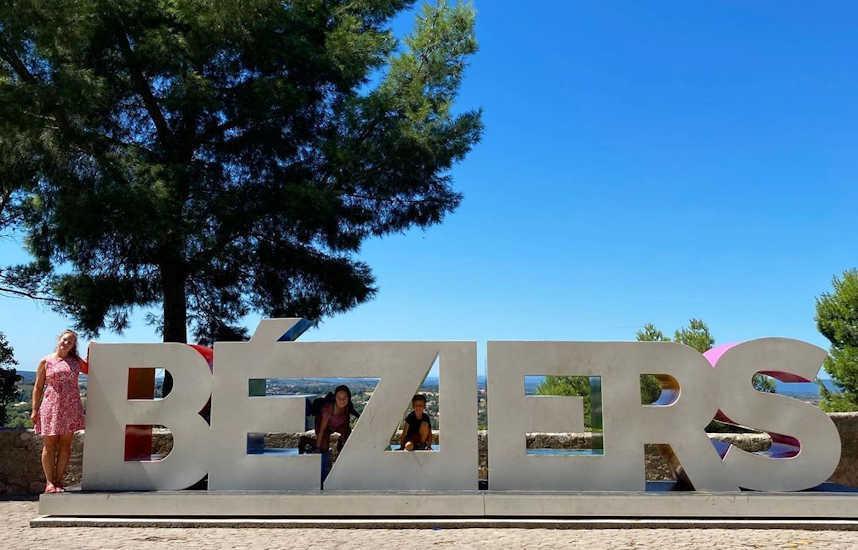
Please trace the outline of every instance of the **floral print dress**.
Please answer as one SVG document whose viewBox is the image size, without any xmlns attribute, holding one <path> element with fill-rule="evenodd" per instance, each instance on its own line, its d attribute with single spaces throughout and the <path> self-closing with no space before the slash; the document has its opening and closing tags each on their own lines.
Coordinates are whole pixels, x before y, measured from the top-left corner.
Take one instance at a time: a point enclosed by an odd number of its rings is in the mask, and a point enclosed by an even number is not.
<svg viewBox="0 0 858 550">
<path fill-rule="evenodd" d="M 45 390 L 35 425 L 35 432 L 44 436 L 63 435 L 84 429 L 84 413 L 79 394 L 78 379 L 81 370 L 87 371 L 84 361 L 70 357 L 60 358 L 48 355 L 45 359 Z"/>
</svg>

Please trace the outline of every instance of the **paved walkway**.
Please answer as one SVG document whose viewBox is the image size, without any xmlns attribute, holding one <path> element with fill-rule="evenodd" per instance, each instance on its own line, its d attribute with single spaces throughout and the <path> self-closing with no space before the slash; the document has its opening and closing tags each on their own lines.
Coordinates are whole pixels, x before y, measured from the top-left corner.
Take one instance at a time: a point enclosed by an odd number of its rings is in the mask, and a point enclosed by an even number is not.
<svg viewBox="0 0 858 550">
<path fill-rule="evenodd" d="M 682 549 L 691 548 L 814 548 L 849 549 L 858 548 L 858 531 L 755 530 L 751 529 L 731 530 L 706 529 L 702 530 L 642 529 L 624 530 L 475 529 L 421 530 L 275 529 L 232 529 L 210 528 L 203 529 L 55 528 L 30 529 L 29 520 L 37 515 L 37 503 L 28 501 L 0 501 L 0 549 L 113 549 L 142 550 L 167 548 L 198 549 L 208 550 L 222 548 L 255 550 L 310 547 L 379 548 L 408 546 L 429 547 L 504 548 L 609 548 L 613 549 L 658 548 Z"/>
</svg>

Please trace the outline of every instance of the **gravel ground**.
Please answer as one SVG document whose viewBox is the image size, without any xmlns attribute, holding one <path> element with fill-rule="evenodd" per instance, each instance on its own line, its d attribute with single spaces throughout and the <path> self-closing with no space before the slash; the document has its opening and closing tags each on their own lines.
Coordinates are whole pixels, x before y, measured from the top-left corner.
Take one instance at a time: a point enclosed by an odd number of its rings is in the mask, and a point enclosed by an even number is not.
<svg viewBox="0 0 858 550">
<path fill-rule="evenodd" d="M 202 529 L 133 528 L 29 528 L 29 520 L 37 516 L 37 501 L 0 501 L 0 549 L 117 549 L 140 550 L 168 548 L 199 549 L 229 548 L 253 550 L 314 547 L 380 548 L 416 545 L 423 547 L 506 548 L 609 548 L 613 549 L 658 548 L 678 549 L 711 547 L 721 548 L 816 548 L 849 549 L 858 548 L 858 531 L 766 530 L 744 529 L 614 529 L 592 530 L 502 529 L 387 530 L 379 529 L 255 529 L 208 528 Z"/>
</svg>

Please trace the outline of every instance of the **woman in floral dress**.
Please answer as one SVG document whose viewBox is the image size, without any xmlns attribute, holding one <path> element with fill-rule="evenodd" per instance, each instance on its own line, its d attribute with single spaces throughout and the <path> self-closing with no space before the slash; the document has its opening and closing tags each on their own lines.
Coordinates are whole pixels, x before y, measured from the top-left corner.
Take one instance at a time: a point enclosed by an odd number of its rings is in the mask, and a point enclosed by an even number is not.
<svg viewBox="0 0 858 550">
<path fill-rule="evenodd" d="M 79 355 L 77 349 L 77 334 L 70 330 L 66 330 L 60 335 L 55 351 L 41 360 L 38 367 L 33 394 L 33 411 L 31 415 L 36 431 L 44 439 L 41 460 L 46 480 L 45 493 L 64 492 L 63 482 L 70 456 L 74 432 L 84 428 L 84 413 L 79 394 L 78 379 L 79 373 L 88 373 L 88 365 Z"/>
</svg>

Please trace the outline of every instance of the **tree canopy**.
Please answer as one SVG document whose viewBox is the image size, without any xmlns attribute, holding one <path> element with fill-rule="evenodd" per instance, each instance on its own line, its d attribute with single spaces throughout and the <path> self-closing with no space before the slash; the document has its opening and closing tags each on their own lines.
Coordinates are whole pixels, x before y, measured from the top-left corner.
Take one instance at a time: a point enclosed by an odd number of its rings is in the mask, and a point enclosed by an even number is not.
<svg viewBox="0 0 858 550">
<path fill-rule="evenodd" d="M 425 5 L 412 32 L 400 46 L 388 25 L 414 0 L 255 0 L 251 2 L 60 0 L 49 2 L 13 0 L 0 5 L 0 201 L 12 202 L 34 263 L 3 271 L 4 280 L 29 293 L 52 296 L 82 331 L 93 334 L 104 328 L 125 329 L 132 309 L 161 305 L 163 314 L 156 319 L 166 341 L 186 341 L 189 323 L 200 341 L 243 336 L 238 320 L 253 310 L 269 316 L 299 316 L 314 319 L 346 310 L 372 297 L 377 290 L 370 267 L 356 257 L 365 238 L 438 224 L 463 198 L 453 189 L 450 170 L 481 138 L 481 112 L 453 109 L 469 56 L 476 51 L 473 8 L 464 4 Z"/>
<path fill-rule="evenodd" d="M 652 323 L 646 323 L 643 328 L 636 332 L 636 341 L 670 341 L 670 338 L 664 336 L 663 332 L 655 327 Z"/>
<path fill-rule="evenodd" d="M 540 395 L 573 396 L 579 396 L 583 397 L 583 415 L 585 427 L 591 429 L 594 427 L 594 421 L 592 413 L 592 386 L 589 377 L 583 376 L 546 376 L 537 388 L 536 393 Z M 596 428 L 602 428 L 597 425 Z"/>
<path fill-rule="evenodd" d="M 674 332 L 674 341 L 680 343 L 687 345 L 702 353 L 706 352 L 714 346 L 715 340 L 712 336 L 706 323 L 699 319 L 691 318 L 687 327 L 682 327 Z"/>
<path fill-rule="evenodd" d="M 5 426 L 8 419 L 7 410 L 7 405 L 17 400 L 19 393 L 17 383 L 21 380 L 21 376 L 17 374 L 16 368 L 11 368 L 18 364 L 14 357 L 14 353 L 4 334 L 0 332 L 0 427 Z"/>
<path fill-rule="evenodd" d="M 702 353 L 706 352 L 715 345 L 715 340 L 710 331 L 707 324 L 703 320 L 692 318 L 686 327 L 682 327 L 675 331 L 673 341 L 687 345 Z M 760 374 L 755 374 L 752 378 L 752 385 L 756 390 L 764 392 L 773 393 L 776 387 L 774 381 L 767 376 Z"/>
<path fill-rule="evenodd" d="M 591 409 L 591 385 L 587 377 L 575 376 L 546 376 L 544 380 L 537 388 L 537 393 L 544 395 L 557 395 L 580 396 L 584 397 L 585 423 L 589 417 Z M 691 318 L 687 326 L 675 330 L 673 341 L 687 345 L 702 353 L 712 348 L 715 342 L 706 323 L 699 319 Z M 653 373 L 640 376 L 641 404 L 650 404 L 655 402 L 661 394 L 661 384 L 655 375 L 660 373 Z M 643 342 L 668 342 L 672 340 L 668 337 L 652 323 L 648 323 L 636 332 L 636 340 Z M 775 384 L 769 377 L 756 373 L 752 379 L 753 387 L 759 391 L 770 392 L 775 392 Z"/>
<path fill-rule="evenodd" d="M 661 393 L 661 385 L 658 379 L 652 374 L 642 375 L 640 380 L 641 390 L 641 402 L 644 404 L 654 403 L 659 397 Z M 669 341 L 671 340 L 667 337 L 651 323 L 647 323 L 641 330 L 637 331 L 636 336 L 636 341 L 650 341 L 654 342 Z"/>
<path fill-rule="evenodd" d="M 831 411 L 851 411 L 858 410 L 858 268 L 844 271 L 842 278 L 833 277 L 833 290 L 822 294 L 816 301 L 816 319 L 817 327 L 821 334 L 827 338 L 831 344 L 829 355 L 825 360 L 824 367 L 842 392 L 831 392 L 821 384 L 822 404 L 823 409 Z"/>
</svg>

